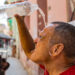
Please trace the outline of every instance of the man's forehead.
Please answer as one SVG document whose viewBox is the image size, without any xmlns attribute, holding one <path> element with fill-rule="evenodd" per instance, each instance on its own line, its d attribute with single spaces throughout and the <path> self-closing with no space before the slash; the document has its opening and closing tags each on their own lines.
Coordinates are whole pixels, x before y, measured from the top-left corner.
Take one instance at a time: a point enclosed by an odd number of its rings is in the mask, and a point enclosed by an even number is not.
<svg viewBox="0 0 75 75">
<path fill-rule="evenodd" d="M 45 27 L 40 33 L 46 34 L 51 33 L 53 32 L 55 28 L 58 24 L 50 24 L 46 26 Z"/>
<path fill-rule="evenodd" d="M 47 25 L 46 24 L 45 28 L 51 27 L 55 25 L 51 23 Z"/>
<path fill-rule="evenodd" d="M 48 31 L 54 30 L 57 25 L 58 27 L 58 24 L 49 24 L 46 26 L 45 27 L 43 30 L 44 31 L 48 30 L 46 31 L 50 30 Z"/>
<path fill-rule="evenodd" d="M 55 27 L 59 25 L 60 24 L 55 24 L 49 23 L 51 24 L 46 25 L 44 29 L 46 28 Z"/>
</svg>

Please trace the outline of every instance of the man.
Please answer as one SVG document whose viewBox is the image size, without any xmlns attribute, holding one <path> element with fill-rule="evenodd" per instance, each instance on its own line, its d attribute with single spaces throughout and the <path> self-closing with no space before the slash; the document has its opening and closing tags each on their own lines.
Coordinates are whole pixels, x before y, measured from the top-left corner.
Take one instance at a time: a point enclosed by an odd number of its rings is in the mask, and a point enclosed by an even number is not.
<svg viewBox="0 0 75 75">
<path fill-rule="evenodd" d="M 20 16 L 16 15 L 15 16 L 17 21 L 19 25 L 18 24 L 19 30 L 21 32 L 19 32 L 21 40 L 21 43 L 24 50 L 26 54 L 33 62 L 44 65 L 47 70 L 49 73 L 49 75 L 75 75 L 75 27 L 69 24 L 62 22 L 54 22 L 52 23 L 53 25 L 45 27 L 43 30 L 40 34 L 39 40 L 35 47 L 36 48 L 32 51 L 26 50 L 24 48 L 25 43 L 24 45 L 24 37 L 20 35 L 23 33 L 24 35 L 24 31 L 22 31 L 26 28 L 21 27 L 25 25 L 24 21 L 23 20 Z"/>
</svg>

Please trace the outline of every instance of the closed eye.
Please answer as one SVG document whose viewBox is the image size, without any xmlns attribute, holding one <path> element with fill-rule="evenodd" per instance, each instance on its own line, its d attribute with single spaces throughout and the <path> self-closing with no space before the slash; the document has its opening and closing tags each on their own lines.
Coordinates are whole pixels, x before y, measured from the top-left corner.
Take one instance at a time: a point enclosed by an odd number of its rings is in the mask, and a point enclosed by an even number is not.
<svg viewBox="0 0 75 75">
<path fill-rule="evenodd" d="M 39 36 L 40 41 L 41 40 L 45 39 L 46 36 Z"/>
<path fill-rule="evenodd" d="M 43 37 L 39 35 L 40 40 L 41 38 Z"/>
</svg>

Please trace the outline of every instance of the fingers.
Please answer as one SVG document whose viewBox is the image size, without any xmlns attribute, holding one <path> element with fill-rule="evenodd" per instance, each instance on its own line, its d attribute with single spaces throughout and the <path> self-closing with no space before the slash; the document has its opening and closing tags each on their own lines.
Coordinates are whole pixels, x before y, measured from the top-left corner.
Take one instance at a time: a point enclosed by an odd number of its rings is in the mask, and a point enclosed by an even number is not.
<svg viewBox="0 0 75 75">
<path fill-rule="evenodd" d="M 16 14 L 13 16 L 17 17 L 20 15 Z"/>
<path fill-rule="evenodd" d="M 15 16 L 16 20 L 18 26 L 25 26 L 24 17 L 20 16 L 17 14 L 13 15 Z"/>
<path fill-rule="evenodd" d="M 24 20 L 24 16 L 21 16 L 17 14 L 14 15 L 17 20 Z"/>
<path fill-rule="evenodd" d="M 13 15 L 15 16 L 16 20 L 21 20 L 21 17 L 17 14 Z"/>
<path fill-rule="evenodd" d="M 21 17 L 17 14 L 13 15 L 16 17 L 14 18 L 19 18 Z"/>
</svg>

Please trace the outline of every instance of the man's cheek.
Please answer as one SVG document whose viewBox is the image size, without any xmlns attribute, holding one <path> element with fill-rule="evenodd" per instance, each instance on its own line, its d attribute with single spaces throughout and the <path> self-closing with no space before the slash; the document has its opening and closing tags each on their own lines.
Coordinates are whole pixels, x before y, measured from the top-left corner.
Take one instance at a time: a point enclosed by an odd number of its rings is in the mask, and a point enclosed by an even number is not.
<svg viewBox="0 0 75 75">
<path fill-rule="evenodd" d="M 34 53 L 32 54 L 30 59 L 34 62 L 37 62 L 35 63 L 39 62 L 39 58 L 41 58 L 36 54 L 38 53 Z"/>
<path fill-rule="evenodd" d="M 37 56 L 34 51 L 30 58 L 31 60 L 35 62 L 35 60 L 37 57 Z"/>
<path fill-rule="evenodd" d="M 31 58 L 32 61 L 36 61 L 37 59 L 37 61 L 41 59 L 42 59 L 43 54 L 42 53 L 44 52 L 40 52 L 42 51 L 38 49 L 34 49 L 36 50 L 32 53 Z"/>
</svg>

